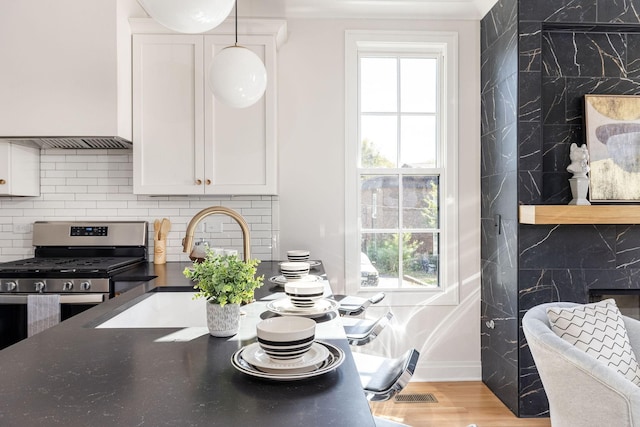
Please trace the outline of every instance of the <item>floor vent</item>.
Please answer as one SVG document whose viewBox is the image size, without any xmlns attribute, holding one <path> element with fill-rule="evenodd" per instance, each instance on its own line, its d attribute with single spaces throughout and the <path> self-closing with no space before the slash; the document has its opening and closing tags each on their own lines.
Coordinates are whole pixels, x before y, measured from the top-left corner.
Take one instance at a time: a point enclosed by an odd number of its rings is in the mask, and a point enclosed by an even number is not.
<svg viewBox="0 0 640 427">
<path fill-rule="evenodd" d="M 400 394 L 395 396 L 395 403 L 437 403 L 438 401 L 433 394 L 429 393 L 424 393 L 420 394 Z"/>
</svg>

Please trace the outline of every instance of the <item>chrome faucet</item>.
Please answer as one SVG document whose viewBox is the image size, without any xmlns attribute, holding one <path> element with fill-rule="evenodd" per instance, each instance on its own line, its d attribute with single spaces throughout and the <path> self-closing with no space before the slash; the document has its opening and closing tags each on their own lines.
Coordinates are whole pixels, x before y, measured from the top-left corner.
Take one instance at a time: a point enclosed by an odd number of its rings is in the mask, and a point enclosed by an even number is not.
<svg viewBox="0 0 640 427">
<path fill-rule="evenodd" d="M 243 237 L 243 244 L 244 260 L 246 261 L 250 259 L 250 234 L 248 225 L 242 216 L 233 210 L 222 206 L 213 206 L 204 209 L 197 213 L 191 220 L 187 226 L 185 239 L 183 237 L 183 252 L 187 253 L 191 253 L 194 235 L 196 227 L 201 220 L 206 217 L 213 214 L 223 214 L 229 216 L 237 222 L 241 229 Z"/>
</svg>

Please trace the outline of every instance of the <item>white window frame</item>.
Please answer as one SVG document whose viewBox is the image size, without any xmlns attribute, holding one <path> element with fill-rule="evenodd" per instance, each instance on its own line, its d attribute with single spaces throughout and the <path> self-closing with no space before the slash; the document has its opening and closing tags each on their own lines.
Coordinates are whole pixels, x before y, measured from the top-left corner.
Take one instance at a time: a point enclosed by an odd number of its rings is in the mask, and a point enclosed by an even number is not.
<svg viewBox="0 0 640 427">
<path fill-rule="evenodd" d="M 345 285 L 347 294 L 366 296 L 382 291 L 387 295 L 383 303 L 396 306 L 458 305 L 459 298 L 458 179 L 458 36 L 457 32 L 346 30 L 345 35 L 345 245 Z M 360 195 L 358 177 L 359 151 L 359 72 L 358 67 L 361 53 L 376 53 L 385 51 L 402 52 L 438 53 L 442 59 L 439 73 L 441 80 L 441 95 L 439 99 L 441 115 L 440 129 L 441 133 L 440 168 L 445 168 L 440 183 L 440 194 L 441 224 L 439 264 L 439 286 L 431 288 L 364 288 L 360 286 L 360 254 L 361 250 L 360 219 Z"/>
</svg>

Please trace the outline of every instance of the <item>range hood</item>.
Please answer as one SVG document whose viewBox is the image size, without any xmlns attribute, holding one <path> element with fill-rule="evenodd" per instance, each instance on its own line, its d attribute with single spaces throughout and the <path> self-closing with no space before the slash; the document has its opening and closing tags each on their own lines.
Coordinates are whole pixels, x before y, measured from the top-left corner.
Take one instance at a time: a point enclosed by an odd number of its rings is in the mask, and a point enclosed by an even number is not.
<svg viewBox="0 0 640 427">
<path fill-rule="evenodd" d="M 90 137 L 0 137 L 0 139 L 36 146 L 42 149 L 132 149 L 132 142 L 120 137 L 110 137 L 92 136 Z"/>
<path fill-rule="evenodd" d="M 63 0 L 54 2 L 42 0 L 0 1 L 0 56 L 3 60 L 0 83 L 0 140 L 49 149 L 132 149 L 131 92 L 131 32 L 127 18 L 143 12 L 136 2 L 109 1 L 91 2 L 84 0 Z"/>
</svg>

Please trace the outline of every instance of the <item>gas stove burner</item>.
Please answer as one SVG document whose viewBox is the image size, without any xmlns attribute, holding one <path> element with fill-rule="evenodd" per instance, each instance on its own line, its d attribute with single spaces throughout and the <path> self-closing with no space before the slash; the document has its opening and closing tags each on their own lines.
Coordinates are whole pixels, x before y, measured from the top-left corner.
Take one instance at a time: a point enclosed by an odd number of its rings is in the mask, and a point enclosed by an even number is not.
<svg viewBox="0 0 640 427">
<path fill-rule="evenodd" d="M 62 272 L 101 271 L 108 272 L 125 266 L 139 263 L 145 260 L 143 258 L 121 257 L 70 258 L 48 258 L 37 257 L 5 263 L 0 264 L 0 271 L 27 271 L 50 272 Z"/>
</svg>

